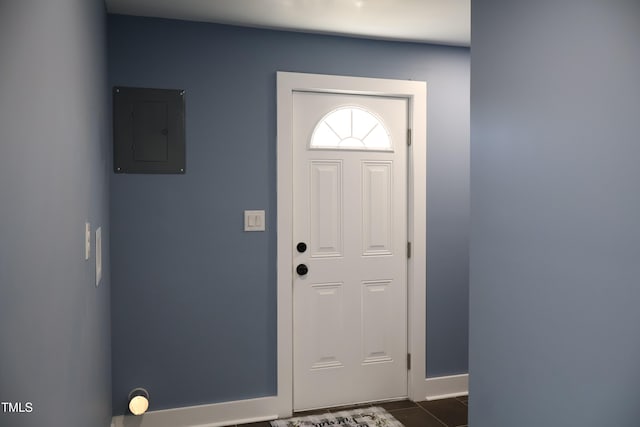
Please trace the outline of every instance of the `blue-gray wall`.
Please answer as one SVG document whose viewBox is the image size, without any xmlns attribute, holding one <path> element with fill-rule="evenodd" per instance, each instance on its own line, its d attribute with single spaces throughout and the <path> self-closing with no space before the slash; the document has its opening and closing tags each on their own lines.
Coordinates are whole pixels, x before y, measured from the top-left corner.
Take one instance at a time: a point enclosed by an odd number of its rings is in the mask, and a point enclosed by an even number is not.
<svg viewBox="0 0 640 427">
<path fill-rule="evenodd" d="M 474 427 L 531 426 L 636 426 L 640 417 L 637 388 L 640 383 L 640 283 L 640 83 L 640 3 L 636 0 L 572 0 L 554 1 L 474 0 L 472 13 L 471 104 L 471 252 L 470 425 Z"/>
<path fill-rule="evenodd" d="M 16 427 L 65 426 L 72 427 L 109 426 L 111 413 L 110 330 L 109 321 L 108 194 L 109 136 L 106 105 L 106 19 L 103 2 L 98 0 L 40 0 L 22 1 L 0 0 L 0 402 L 33 402 L 33 413 L 9 414 L 0 410 L 0 425 Z M 95 258 L 84 261 L 84 221 L 103 226 L 104 260 L 104 277 L 100 287 L 95 287 Z"/>
<path fill-rule="evenodd" d="M 420 80 L 428 82 L 428 376 L 467 372 L 468 267 L 469 49 L 375 41 L 240 28 L 210 24 L 118 16 L 109 16 L 109 81 L 113 85 L 186 89 L 187 175 L 113 175 L 111 180 L 113 281 L 112 308 L 114 380 L 113 384 L 114 414 L 124 413 L 127 392 L 134 386 L 146 386 L 152 395 L 152 409 L 156 409 L 274 395 L 276 391 L 276 79 L 277 70 Z M 265 209 L 268 218 L 266 233 L 243 233 L 243 209 Z"/>
</svg>

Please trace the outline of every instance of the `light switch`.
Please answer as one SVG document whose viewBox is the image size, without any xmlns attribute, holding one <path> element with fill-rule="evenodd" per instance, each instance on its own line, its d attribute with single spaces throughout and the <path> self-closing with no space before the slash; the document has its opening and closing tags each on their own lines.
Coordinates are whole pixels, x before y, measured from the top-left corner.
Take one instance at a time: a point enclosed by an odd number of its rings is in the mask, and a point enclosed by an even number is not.
<svg viewBox="0 0 640 427">
<path fill-rule="evenodd" d="M 96 267 L 96 286 L 99 286 L 100 282 L 102 278 L 102 238 L 101 227 L 98 227 L 95 232 L 95 241 L 96 249 L 95 247 Z"/>
<path fill-rule="evenodd" d="M 91 227 L 89 222 L 85 222 L 85 260 L 89 260 L 91 252 Z"/>
<path fill-rule="evenodd" d="M 265 210 L 244 210 L 244 231 L 265 231 Z"/>
</svg>

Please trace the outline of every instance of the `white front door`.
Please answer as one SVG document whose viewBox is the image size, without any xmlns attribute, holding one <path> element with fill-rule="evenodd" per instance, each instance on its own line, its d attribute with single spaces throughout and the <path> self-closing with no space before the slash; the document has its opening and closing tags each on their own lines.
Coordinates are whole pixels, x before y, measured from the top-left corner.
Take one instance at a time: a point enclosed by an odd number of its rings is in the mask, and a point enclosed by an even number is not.
<svg viewBox="0 0 640 427">
<path fill-rule="evenodd" d="M 293 92 L 293 99 L 293 317 L 293 362 L 294 410 L 298 410 L 407 397 L 407 140 L 409 104 L 406 98 L 309 92 Z"/>
</svg>

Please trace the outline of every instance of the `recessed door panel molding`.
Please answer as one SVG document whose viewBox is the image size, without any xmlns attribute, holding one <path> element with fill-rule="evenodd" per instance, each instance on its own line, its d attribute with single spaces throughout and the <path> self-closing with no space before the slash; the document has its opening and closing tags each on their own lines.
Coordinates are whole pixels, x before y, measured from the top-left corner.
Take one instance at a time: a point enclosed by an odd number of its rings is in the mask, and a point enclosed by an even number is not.
<svg viewBox="0 0 640 427">
<path fill-rule="evenodd" d="M 309 322 L 310 326 L 309 335 L 314 338 L 311 346 L 313 353 L 311 360 L 313 360 L 311 370 L 344 367 L 339 355 L 342 344 L 342 337 L 341 333 L 344 329 L 342 324 L 343 314 L 343 283 L 331 283 L 327 284 L 313 284 L 308 309 Z"/>
<path fill-rule="evenodd" d="M 343 239 L 343 188 L 342 161 L 319 161 L 315 160 L 310 162 L 310 172 L 309 189 L 310 205 L 311 257 L 342 257 Z"/>
<path fill-rule="evenodd" d="M 392 255 L 392 235 L 393 231 L 392 222 L 392 208 L 393 204 L 392 183 L 392 161 L 380 162 L 362 161 L 362 200 L 363 252 L 363 256 L 380 255 Z"/>
<path fill-rule="evenodd" d="M 392 362 L 393 360 L 388 350 L 393 341 L 391 336 L 394 332 L 393 325 L 389 323 L 388 319 L 390 312 L 394 310 L 394 298 L 389 296 L 389 291 L 392 284 L 392 280 L 379 280 L 377 281 L 364 281 L 361 288 L 362 296 L 361 300 L 362 308 L 362 345 L 363 351 L 362 364 L 368 364 L 375 363 Z"/>
</svg>

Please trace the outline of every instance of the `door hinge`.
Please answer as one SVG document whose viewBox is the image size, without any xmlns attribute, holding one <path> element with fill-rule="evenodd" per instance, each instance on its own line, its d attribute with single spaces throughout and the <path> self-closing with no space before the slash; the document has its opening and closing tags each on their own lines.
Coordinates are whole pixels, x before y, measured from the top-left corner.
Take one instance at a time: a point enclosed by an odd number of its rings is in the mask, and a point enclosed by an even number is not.
<svg viewBox="0 0 640 427">
<path fill-rule="evenodd" d="M 407 370 L 411 370 L 411 355 L 409 352 L 407 355 Z"/>
<path fill-rule="evenodd" d="M 411 258 L 412 247 L 411 246 L 411 242 L 407 242 L 407 258 Z"/>
<path fill-rule="evenodd" d="M 411 147 L 412 133 L 411 129 L 407 129 L 407 145 Z"/>
</svg>

